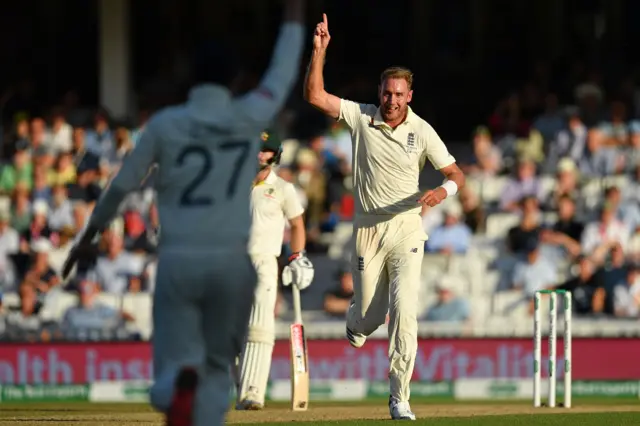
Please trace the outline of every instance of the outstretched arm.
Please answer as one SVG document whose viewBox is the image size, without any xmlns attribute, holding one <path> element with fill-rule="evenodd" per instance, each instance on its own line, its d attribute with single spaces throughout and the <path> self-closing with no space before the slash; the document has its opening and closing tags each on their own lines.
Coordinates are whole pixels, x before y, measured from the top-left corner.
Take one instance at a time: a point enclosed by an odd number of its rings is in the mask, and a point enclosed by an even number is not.
<svg viewBox="0 0 640 426">
<path fill-rule="evenodd" d="M 258 87 L 243 98 L 241 102 L 246 103 L 247 107 L 242 109 L 245 114 L 249 115 L 252 120 L 263 125 L 270 122 L 279 111 L 286 100 L 298 76 L 299 66 L 303 48 L 303 28 L 304 6 L 307 0 L 285 0 L 284 19 L 269 67 Z"/>
<path fill-rule="evenodd" d="M 323 21 L 317 25 L 314 33 L 313 44 L 313 49 L 310 63 L 307 72 L 304 85 L 304 99 L 313 106 L 327 115 L 335 119 L 339 119 L 340 113 L 341 101 L 338 97 L 327 92 L 324 87 L 323 70 L 326 56 L 326 52 L 330 39 L 327 15 L 323 13 Z"/>
</svg>

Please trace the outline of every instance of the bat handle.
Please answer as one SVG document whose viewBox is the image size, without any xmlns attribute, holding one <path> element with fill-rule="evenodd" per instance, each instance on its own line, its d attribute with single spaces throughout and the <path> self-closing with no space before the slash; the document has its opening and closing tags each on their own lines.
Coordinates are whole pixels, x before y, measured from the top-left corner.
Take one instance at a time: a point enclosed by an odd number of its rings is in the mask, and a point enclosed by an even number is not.
<svg viewBox="0 0 640 426">
<path fill-rule="evenodd" d="M 293 308 L 294 310 L 294 322 L 298 324 L 302 324 L 302 313 L 300 297 L 300 292 L 296 285 L 292 285 Z"/>
</svg>

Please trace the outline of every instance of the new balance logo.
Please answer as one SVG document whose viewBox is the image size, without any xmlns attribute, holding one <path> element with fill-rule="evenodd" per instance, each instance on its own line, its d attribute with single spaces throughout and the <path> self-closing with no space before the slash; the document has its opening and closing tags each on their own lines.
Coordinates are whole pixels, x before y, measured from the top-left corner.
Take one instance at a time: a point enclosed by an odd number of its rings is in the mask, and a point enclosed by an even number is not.
<svg viewBox="0 0 640 426">
<path fill-rule="evenodd" d="M 360 271 L 364 271 L 365 266 L 364 263 L 364 257 L 360 256 L 359 258 L 358 256 L 358 270 Z"/>
<path fill-rule="evenodd" d="M 418 251 L 418 249 L 417 248 L 413 248 L 409 251 L 412 253 L 417 253 Z"/>
</svg>

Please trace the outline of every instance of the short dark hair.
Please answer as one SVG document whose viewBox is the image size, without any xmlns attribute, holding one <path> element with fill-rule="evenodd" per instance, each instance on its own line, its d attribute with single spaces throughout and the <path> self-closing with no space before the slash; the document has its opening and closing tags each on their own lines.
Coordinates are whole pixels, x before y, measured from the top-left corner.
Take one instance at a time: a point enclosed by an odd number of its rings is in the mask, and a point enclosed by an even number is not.
<svg viewBox="0 0 640 426">
<path fill-rule="evenodd" d="M 193 84 L 195 85 L 208 83 L 229 86 L 240 71 L 240 67 L 237 57 L 230 48 L 220 43 L 213 41 L 208 41 L 201 44 L 196 50 L 194 54 L 192 63 L 193 69 Z"/>
</svg>

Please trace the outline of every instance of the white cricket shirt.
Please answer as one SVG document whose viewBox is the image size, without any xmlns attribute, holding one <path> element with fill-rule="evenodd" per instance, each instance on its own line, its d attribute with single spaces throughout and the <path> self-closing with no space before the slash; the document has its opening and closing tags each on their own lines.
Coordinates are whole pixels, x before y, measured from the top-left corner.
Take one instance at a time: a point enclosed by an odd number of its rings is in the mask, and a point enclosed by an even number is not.
<svg viewBox="0 0 640 426">
<path fill-rule="evenodd" d="M 419 176 L 427 158 L 437 170 L 455 163 L 455 159 L 448 151 L 444 143 L 432 127 L 409 108 L 406 120 L 394 130 L 382 120 L 378 106 L 368 104 L 361 104 L 342 99 L 339 120 L 345 123 L 350 129 L 352 140 L 353 157 L 352 164 L 354 184 L 355 211 L 357 216 L 370 215 L 394 215 L 406 213 L 420 214 L 421 207 L 417 202 L 420 195 Z"/>
<path fill-rule="evenodd" d="M 304 213 L 304 209 L 301 204 L 294 185 L 281 178 L 272 170 L 265 180 L 254 186 L 251 193 L 251 207 L 252 225 L 248 247 L 250 255 L 269 255 L 280 256 L 281 252 L 286 221 L 296 218 Z"/>
<path fill-rule="evenodd" d="M 161 229 L 159 240 L 159 251 L 245 251 L 251 225 L 250 205 L 249 195 L 257 167 L 257 156 L 262 143 L 260 136 L 281 108 L 297 78 L 303 42 L 303 27 L 296 23 L 286 23 L 282 27 L 270 66 L 258 88 L 244 96 L 235 99 L 225 87 L 214 85 L 201 85 L 191 90 L 188 101 L 184 104 L 162 110 L 151 118 L 134 149 L 125 159 L 121 168 L 93 211 L 90 224 L 101 229 L 114 217 L 121 202 L 128 193 L 137 189 L 153 164 L 158 164 L 155 186 Z"/>
</svg>

